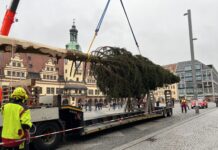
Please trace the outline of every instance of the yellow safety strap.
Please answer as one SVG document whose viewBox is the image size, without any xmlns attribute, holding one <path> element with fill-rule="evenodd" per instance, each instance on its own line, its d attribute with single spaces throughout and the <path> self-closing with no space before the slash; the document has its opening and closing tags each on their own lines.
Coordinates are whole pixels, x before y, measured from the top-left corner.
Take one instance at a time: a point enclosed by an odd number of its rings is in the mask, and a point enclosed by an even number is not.
<svg viewBox="0 0 218 150">
<path fill-rule="evenodd" d="M 87 52 L 87 57 L 88 55 L 87 62 L 91 61 L 90 60 L 90 54 L 91 56 L 90 51 L 92 46 L 97 36 L 97 35 L 96 31 L 92 39 Z"/>
</svg>

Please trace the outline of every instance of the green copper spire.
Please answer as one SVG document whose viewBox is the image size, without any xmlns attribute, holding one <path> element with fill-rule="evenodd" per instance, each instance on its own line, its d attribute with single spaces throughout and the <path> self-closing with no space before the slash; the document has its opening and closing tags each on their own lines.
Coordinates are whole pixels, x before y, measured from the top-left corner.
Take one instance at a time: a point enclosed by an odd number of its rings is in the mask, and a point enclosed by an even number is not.
<svg viewBox="0 0 218 150">
<path fill-rule="evenodd" d="M 66 47 L 67 50 L 72 50 L 81 51 L 81 48 L 77 41 L 78 34 L 78 30 L 76 28 L 75 23 L 75 19 L 73 19 L 73 25 L 71 29 L 70 30 L 70 43 L 67 44 Z"/>
</svg>

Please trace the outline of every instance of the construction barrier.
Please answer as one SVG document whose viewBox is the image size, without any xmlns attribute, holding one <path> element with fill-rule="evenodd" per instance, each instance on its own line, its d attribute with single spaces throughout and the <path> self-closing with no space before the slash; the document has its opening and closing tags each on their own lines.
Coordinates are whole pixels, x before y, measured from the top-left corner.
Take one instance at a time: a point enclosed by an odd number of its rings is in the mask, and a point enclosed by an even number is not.
<svg viewBox="0 0 218 150">
<path fill-rule="evenodd" d="M 25 138 L 18 140 L 17 140 L 13 142 L 7 142 L 8 145 L 9 144 L 11 144 L 17 142 L 23 142 L 27 140 L 31 140 L 43 137 L 51 135 L 63 133 L 76 130 L 82 129 L 84 127 L 76 127 L 78 128 L 73 128 L 64 130 L 56 131 L 57 132 L 48 133 L 40 135 L 38 135 L 30 137 L 30 139 Z M 0 145 L 1 146 L 3 146 L 5 144 L 7 144 L 6 143 L 1 142 Z"/>
</svg>

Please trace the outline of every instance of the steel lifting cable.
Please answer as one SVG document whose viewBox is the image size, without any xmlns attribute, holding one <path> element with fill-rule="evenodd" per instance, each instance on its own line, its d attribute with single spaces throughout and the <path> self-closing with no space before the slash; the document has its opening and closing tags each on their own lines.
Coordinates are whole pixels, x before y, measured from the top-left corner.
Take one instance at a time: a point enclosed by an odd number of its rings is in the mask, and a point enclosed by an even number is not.
<svg viewBox="0 0 218 150">
<path fill-rule="evenodd" d="M 131 32 L 133 36 L 135 43 L 138 49 L 140 56 L 141 54 L 141 52 L 137 41 L 134 33 L 131 25 L 129 19 L 125 8 L 122 0 L 120 0 L 121 4 L 125 14 L 127 20 L 130 28 L 131 30 Z"/>
<path fill-rule="evenodd" d="M 105 7 L 100 19 L 95 30 L 95 32 L 90 44 L 87 52 L 88 56 L 88 61 L 90 56 L 89 53 L 91 48 L 98 33 L 98 32 L 100 29 L 102 23 L 107 10 L 110 2 L 110 0 L 108 0 L 108 1 Z"/>
</svg>

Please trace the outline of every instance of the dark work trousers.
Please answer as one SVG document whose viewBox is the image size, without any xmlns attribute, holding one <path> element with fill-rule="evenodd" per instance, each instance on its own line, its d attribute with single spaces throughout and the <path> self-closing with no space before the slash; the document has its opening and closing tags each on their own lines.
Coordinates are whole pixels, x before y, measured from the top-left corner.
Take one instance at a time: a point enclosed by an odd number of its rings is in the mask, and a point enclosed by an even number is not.
<svg viewBox="0 0 218 150">
<path fill-rule="evenodd" d="M 187 113 L 187 106 L 185 105 L 180 106 L 182 107 L 182 114 L 185 110 L 185 113 Z"/>
</svg>

